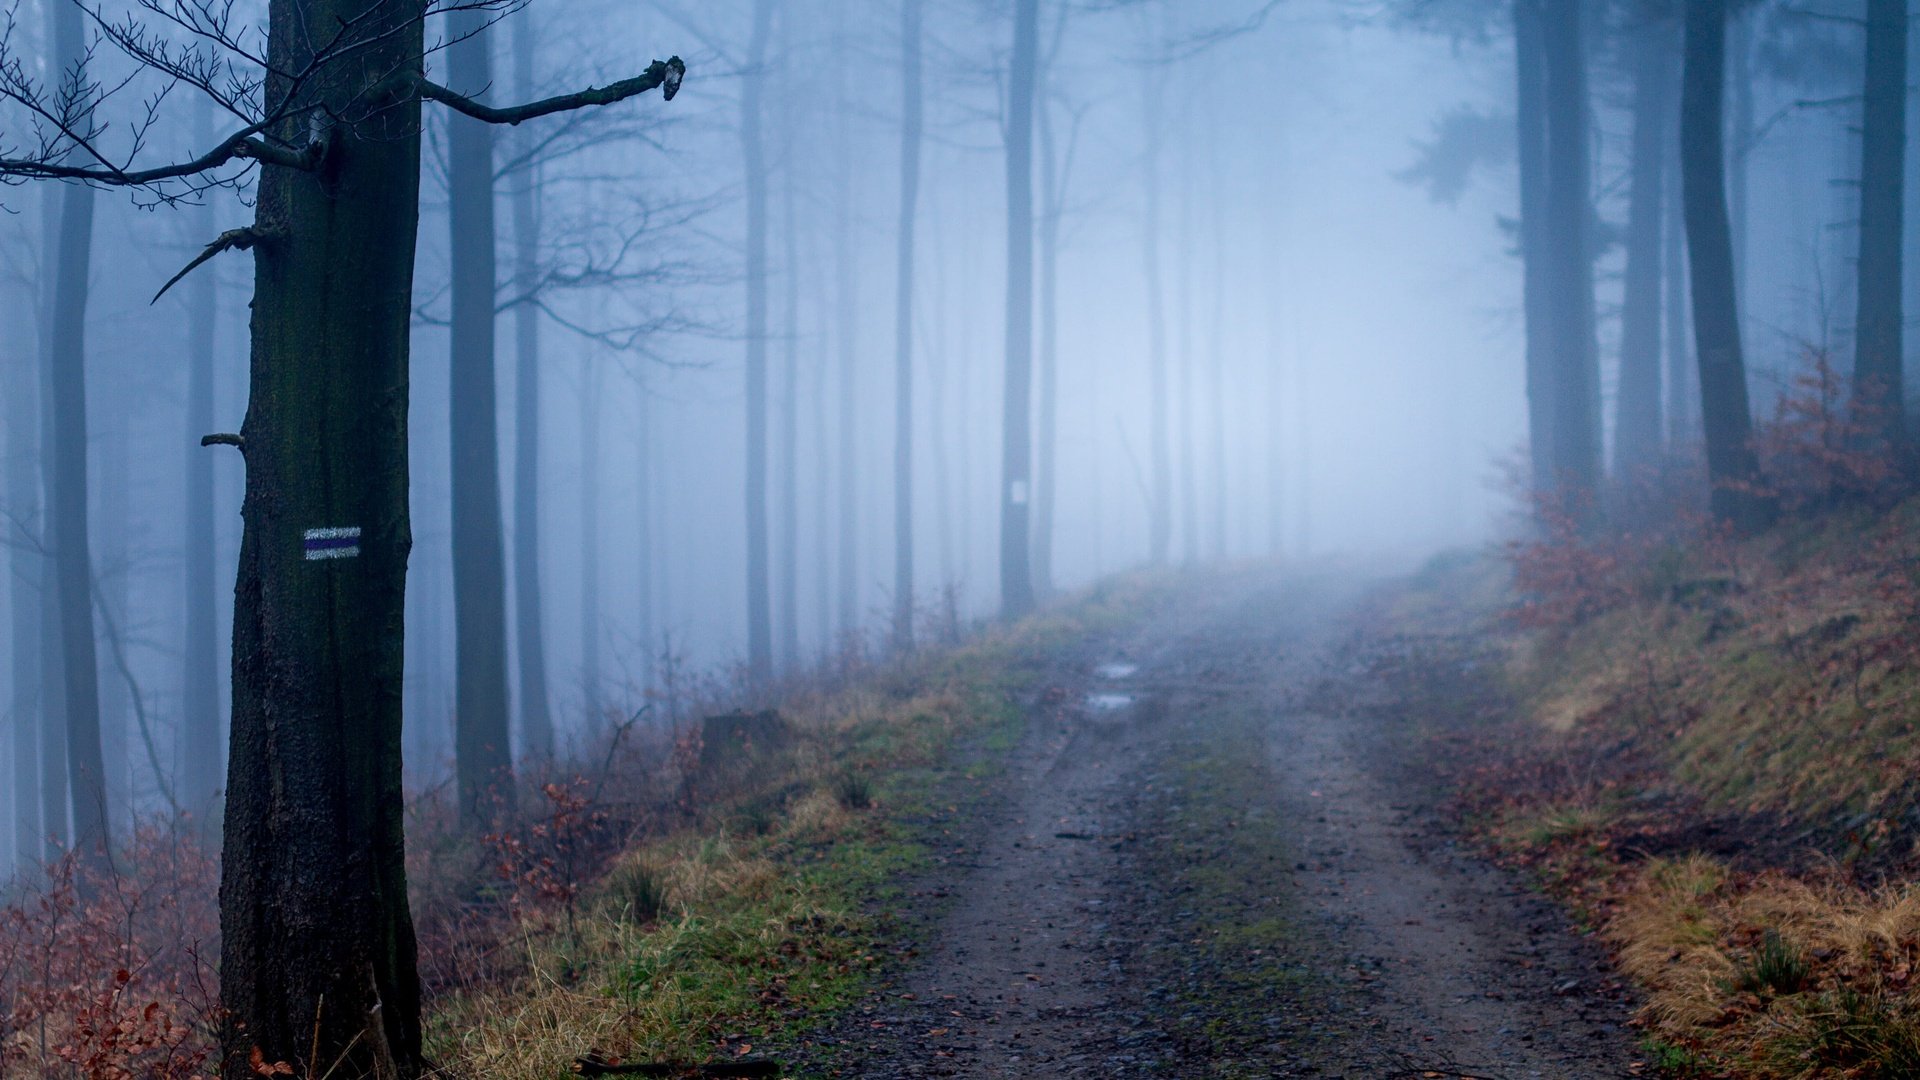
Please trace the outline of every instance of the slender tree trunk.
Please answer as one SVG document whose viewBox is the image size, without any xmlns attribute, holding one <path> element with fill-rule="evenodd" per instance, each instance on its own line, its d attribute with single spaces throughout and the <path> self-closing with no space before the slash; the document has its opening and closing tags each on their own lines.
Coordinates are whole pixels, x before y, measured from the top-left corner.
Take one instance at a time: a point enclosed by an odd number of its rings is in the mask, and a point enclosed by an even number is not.
<svg viewBox="0 0 1920 1080">
<path fill-rule="evenodd" d="M 936 528 L 940 581 L 944 590 L 956 585 L 953 528 L 952 484 L 948 426 L 947 390 L 950 342 L 948 280 L 945 270 L 946 257 L 951 251 L 948 230 L 938 229 L 935 237 L 941 251 L 931 260 L 931 306 L 927 372 L 929 387 L 929 437 L 936 509 Z"/>
<path fill-rule="evenodd" d="M 243 431 L 247 470 L 243 537 L 234 615 L 234 702 L 221 892 L 222 1076 L 247 1076 L 256 1047 L 266 1063 L 288 1062 L 296 1073 L 414 1080 L 422 1073 L 419 986 L 405 875 L 401 740 L 405 572 L 412 541 L 408 509 L 408 349 L 420 173 L 419 104 L 411 95 L 353 123 L 333 127 L 323 172 L 312 175 L 269 165 L 260 171 L 257 219 L 274 237 L 256 248 L 250 402 Z M 418 3 L 356 0 L 275 0 L 270 8 L 268 98 L 301 104 L 272 135 L 294 146 L 305 142 L 315 115 L 362 117 L 362 98 L 393 72 L 422 64 L 423 36 Z M 295 83 L 288 77 L 314 60 L 310 26 L 348 26 L 365 46 L 323 78 Z"/>
<path fill-rule="evenodd" d="M 1009 81 L 1006 143 L 1008 238 L 1006 368 L 1003 407 L 1003 459 L 1000 550 L 1001 608 L 1004 617 L 1017 619 L 1035 606 L 1030 568 L 1031 404 L 1033 335 L 1033 129 L 1037 59 L 1038 0 L 1015 0 L 1013 53 Z"/>
<path fill-rule="evenodd" d="M 1050 93 L 1052 63 L 1043 66 L 1036 94 L 1037 126 L 1039 153 L 1041 210 L 1038 223 L 1038 347 L 1036 476 L 1032 525 L 1032 572 L 1036 593 L 1043 597 L 1053 592 L 1054 517 L 1057 494 L 1057 442 L 1059 363 L 1058 260 L 1064 192 Z M 1062 5 L 1060 18 L 1063 22 L 1067 8 Z M 1056 24 L 1056 36 L 1064 29 Z"/>
<path fill-rule="evenodd" d="M 513 309 L 516 348 L 513 569 L 522 739 L 526 752 L 539 760 L 552 759 L 555 747 L 544 633 L 540 548 L 541 374 L 540 309 L 525 301 Z M 537 200 L 538 170 L 529 162 L 516 180 L 511 195 L 516 293 L 523 296 L 535 286 L 539 273 L 540 221 Z M 515 98 L 524 101 L 534 99 L 535 19 L 516 19 L 512 40 Z M 521 135 L 523 149 L 532 146 L 532 133 Z"/>
<path fill-rule="evenodd" d="M 1553 483 L 1557 470 L 1554 439 L 1555 376 L 1547 299 L 1550 289 L 1547 211 L 1547 154 L 1546 75 L 1543 0 L 1514 0 L 1518 122 L 1517 143 L 1520 201 L 1519 233 L 1523 272 L 1523 302 L 1525 333 L 1525 363 L 1532 486 L 1543 491 Z"/>
<path fill-rule="evenodd" d="M 642 649 L 642 693 L 653 689 L 659 659 L 655 610 L 654 570 L 655 548 L 653 508 L 653 475 L 654 435 L 649 389 L 643 380 L 638 387 L 637 418 L 639 459 L 634 470 L 637 490 L 637 511 L 635 545 L 635 560 L 638 582 L 638 639 Z"/>
<path fill-rule="evenodd" d="M 602 372 L 596 357 L 586 359 L 580 403 L 581 473 L 581 560 L 580 567 L 581 609 L 581 677 L 589 735 L 597 735 L 605 724 L 601 654 L 602 615 L 601 606 L 601 529 L 600 506 L 603 495 L 601 418 Z"/>
<path fill-rule="evenodd" d="M 1626 240 L 1627 260 L 1622 316 L 1619 384 L 1615 433 L 1615 468 L 1624 480 L 1659 461 L 1663 435 L 1661 384 L 1661 283 L 1663 204 L 1671 118 L 1675 111 L 1670 74 L 1673 54 L 1657 25 L 1639 29 L 1635 44 L 1635 93 L 1630 206 Z"/>
<path fill-rule="evenodd" d="M 922 82 L 922 0 L 904 0 L 902 11 L 902 60 L 903 106 L 901 130 L 901 182 L 897 240 L 895 455 L 895 576 L 892 645 L 897 654 L 913 649 L 914 587 L 913 485 L 914 403 L 913 366 L 915 242 L 922 160 L 923 89 Z"/>
<path fill-rule="evenodd" d="M 1890 449 L 1905 449 L 1905 417 L 1903 315 L 1903 266 L 1909 14 L 1906 0 L 1867 0 L 1866 58 L 1856 352 L 1853 390 L 1856 413 L 1870 427 L 1877 442 Z"/>
<path fill-rule="evenodd" d="M 1667 401 L 1666 414 L 1670 452 L 1679 453 L 1698 436 L 1698 401 L 1697 370 L 1692 357 L 1685 238 L 1686 229 L 1678 137 L 1669 140 L 1665 148 L 1668 175 L 1664 233 L 1665 339 Z"/>
<path fill-rule="evenodd" d="M 183 726 L 183 774 L 179 780 L 180 805 L 199 820 L 207 834 L 216 833 L 224 760 L 223 719 L 219 705 L 214 484 L 215 451 L 199 446 L 199 437 L 214 431 L 214 397 L 218 275 L 208 267 L 184 281 L 188 318 L 188 389 L 186 435 L 186 552 Z M 195 110 L 195 145 L 211 145 L 215 136 L 211 103 L 202 98 Z M 210 207 L 193 215 L 198 234 L 210 240 L 217 232 Z"/>
<path fill-rule="evenodd" d="M 40 384 L 46 368 L 36 349 L 27 348 L 24 333 L 13 337 L 0 390 L 0 423 L 4 423 L 5 483 L 8 508 L 18 525 L 7 529 L 10 541 L 6 548 L 6 570 L 10 586 L 8 662 L 10 682 L 8 708 L 12 729 L 12 792 L 10 798 L 16 870 L 27 868 L 42 858 L 42 844 L 39 772 L 44 642 L 40 630 L 48 585 L 45 556 L 18 531 L 32 529 L 35 540 L 43 537 L 40 460 L 36 445 L 42 423 Z M 27 314 L 35 303 L 24 296 L 14 312 L 17 327 L 37 321 Z"/>
<path fill-rule="evenodd" d="M 1724 123 L 1727 0 L 1694 0 L 1686 6 L 1686 43 L 1681 124 L 1682 174 L 1702 409 L 1714 516 L 1750 532 L 1765 527 L 1772 520 L 1774 505 L 1755 491 L 1760 477 L 1751 441 L 1751 418 L 1736 296 L 1733 246 L 1726 201 Z"/>
<path fill-rule="evenodd" d="M 744 77 L 740 128 L 747 192 L 746 297 L 746 493 L 748 672 L 756 688 L 766 688 L 773 676 L 767 489 L 767 344 L 768 314 L 767 245 L 768 179 L 762 130 L 766 59 L 772 12 L 772 0 L 755 0 L 747 69 Z"/>
<path fill-rule="evenodd" d="M 1183 126 L 1176 154 L 1179 162 L 1178 245 L 1176 304 L 1179 327 L 1177 357 L 1179 530 L 1183 565 L 1196 565 L 1200 556 L 1196 426 L 1196 321 L 1194 313 L 1194 290 L 1195 182 L 1193 174 L 1194 149 L 1191 126 Z"/>
<path fill-rule="evenodd" d="M 41 284 L 37 315 L 39 324 L 39 458 L 42 500 L 39 538 L 42 544 L 39 634 L 41 646 L 40 815 L 45 860 L 54 861 L 65 855 L 71 835 L 66 724 L 66 679 L 56 567 L 53 552 L 53 502 L 57 488 L 56 464 L 59 429 L 54 414 L 53 371 L 54 317 L 61 218 L 66 196 L 65 185 L 47 185 L 41 198 Z M 47 40 L 55 38 L 50 16 Z"/>
<path fill-rule="evenodd" d="M 1149 555 L 1152 565 L 1165 566 L 1170 556 L 1173 494 L 1168 389 L 1168 361 L 1162 250 L 1162 169 L 1163 118 L 1160 87 L 1148 85 L 1143 87 L 1147 98 L 1143 114 L 1145 126 L 1143 246 L 1148 330 L 1151 496 L 1149 527 Z"/>
<path fill-rule="evenodd" d="M 1225 560 L 1228 546 L 1228 504 L 1227 412 L 1225 374 L 1227 346 L 1226 330 L 1227 254 L 1228 240 L 1225 221 L 1226 200 L 1218 155 L 1220 133 L 1215 131 L 1209 141 L 1213 151 L 1212 171 L 1215 184 L 1211 199 L 1214 255 L 1210 345 L 1207 368 L 1207 393 L 1209 405 L 1208 442 L 1210 482 L 1211 556 L 1216 560 Z"/>
<path fill-rule="evenodd" d="M 853 106 L 846 65 L 834 65 L 837 105 L 834 262 L 836 278 L 837 402 L 839 482 L 837 486 L 837 627 L 843 642 L 852 642 L 860 630 L 858 562 L 859 548 L 858 509 L 861 466 L 857 446 L 860 415 L 857 399 L 858 369 L 858 277 L 853 231 L 853 191 L 856 179 L 852 161 L 853 145 L 850 115 Z M 836 41 L 844 47 L 850 39 L 845 5 L 836 5 Z"/>
<path fill-rule="evenodd" d="M 800 226 L 797 208 L 797 161 L 794 151 L 799 112 L 790 96 L 781 111 L 785 163 L 782 170 L 783 270 L 782 392 L 778 399 L 779 516 L 777 542 L 779 602 L 776 606 L 779 663 L 784 670 L 794 670 L 801 661 L 799 638 L 799 499 L 798 470 L 800 295 Z M 791 19 L 787 29 L 792 37 Z"/>
<path fill-rule="evenodd" d="M 458 114 L 448 120 L 452 297 L 450 404 L 452 520 L 456 662 L 455 734 L 457 783 L 465 826 L 481 830 L 496 816 L 496 806 L 511 806 L 514 800 L 507 671 L 504 539 L 499 474 L 495 360 L 496 342 L 497 258 L 492 125 Z M 470 9 L 450 15 L 449 75 L 454 91 L 484 96 L 492 85 L 490 12 Z"/>
<path fill-rule="evenodd" d="M 51 316 L 50 385 L 53 446 L 49 523 L 64 679 L 66 759 L 73 818 L 73 849 L 85 860 L 103 860 L 110 840 L 93 609 L 94 580 L 89 538 L 85 329 L 95 198 L 91 187 L 63 186 L 53 272 L 54 292 Z M 54 53 L 63 69 L 77 63 L 84 53 L 80 8 L 56 4 L 52 9 Z"/>
<path fill-rule="evenodd" d="M 1552 410 L 1555 482 L 1577 512 L 1587 513 L 1601 475 L 1601 439 L 1593 265 L 1590 138 L 1583 2 L 1567 0 L 1546 5 L 1542 29 L 1545 56 L 1547 185 L 1543 205 L 1548 233 L 1548 292 L 1545 302 L 1555 374 Z"/>
<path fill-rule="evenodd" d="M 1743 304 L 1749 299 L 1748 284 L 1750 265 L 1750 213 L 1751 161 L 1756 122 L 1753 72 L 1754 14 L 1749 7 L 1736 4 L 1729 8 L 1728 52 L 1729 62 L 1728 89 L 1732 96 L 1731 116 L 1727 118 L 1728 195 L 1734 264 L 1735 302 Z"/>
</svg>

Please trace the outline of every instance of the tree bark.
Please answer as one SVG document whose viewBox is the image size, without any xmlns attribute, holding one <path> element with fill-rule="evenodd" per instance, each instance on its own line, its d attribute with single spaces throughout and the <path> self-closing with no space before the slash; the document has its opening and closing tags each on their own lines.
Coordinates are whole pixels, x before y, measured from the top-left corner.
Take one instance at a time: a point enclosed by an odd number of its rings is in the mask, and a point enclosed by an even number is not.
<svg viewBox="0 0 1920 1080">
<path fill-rule="evenodd" d="M 746 499 L 748 674 L 756 689 L 766 688 L 773 676 L 767 489 L 767 338 L 768 318 L 767 243 L 768 181 L 763 134 L 764 71 L 772 13 L 771 0 L 754 0 L 752 34 L 743 86 L 740 129 L 747 195 L 746 278 Z"/>
<path fill-rule="evenodd" d="M 507 672 L 505 570 L 495 369 L 497 285 L 497 256 L 492 125 L 457 113 L 448 118 L 450 252 L 452 261 L 450 395 L 452 557 L 455 623 L 455 740 L 456 780 L 465 828 L 481 831 L 514 799 Z M 449 15 L 449 77 L 452 90 L 477 97 L 487 93 L 492 81 L 490 11 L 462 9 Z"/>
<path fill-rule="evenodd" d="M 103 759 L 93 600 L 94 579 L 89 537 L 88 446 L 85 331 L 95 199 L 94 190 L 81 184 L 62 187 L 57 242 L 54 253 L 49 384 L 51 395 L 52 453 L 49 523 L 64 683 L 66 761 L 73 819 L 72 848 L 83 861 L 104 862 L 110 840 L 107 782 Z M 69 69 L 84 56 L 82 13 L 75 5 L 55 5 L 52 9 L 54 52 L 60 68 Z"/>
<path fill-rule="evenodd" d="M 1520 202 L 1519 243 L 1523 266 L 1523 295 L 1526 393 L 1528 406 L 1531 485 L 1535 491 L 1548 489 L 1557 471 L 1554 441 L 1554 413 L 1555 387 L 1548 298 L 1550 287 L 1547 212 L 1547 152 L 1546 75 L 1543 0 L 1514 0 L 1517 89 L 1516 93 L 1517 145 Z"/>
<path fill-rule="evenodd" d="M 214 450 L 200 446 L 199 438 L 214 431 L 214 384 L 217 308 L 217 276 L 210 267 L 184 281 L 188 321 L 188 388 L 185 448 L 186 458 L 186 553 L 183 724 L 183 773 L 178 783 L 180 805 L 200 822 L 208 836 L 217 832 L 224 760 L 223 720 L 219 706 L 215 535 Z M 214 137 L 212 104 L 202 98 L 195 108 L 195 145 L 210 145 Z M 204 208 L 192 217 L 198 233 L 209 240 L 217 233 L 211 209 Z"/>
<path fill-rule="evenodd" d="M 1637 28 L 1635 43 L 1635 89 L 1629 219 L 1626 238 L 1627 261 L 1622 314 L 1619 384 L 1615 430 L 1615 469 L 1623 481 L 1660 461 L 1663 436 L 1661 358 L 1661 288 L 1665 177 L 1671 118 L 1675 110 L 1670 75 L 1672 54 L 1660 24 Z"/>
<path fill-rule="evenodd" d="M 1545 63 L 1547 184 L 1543 202 L 1547 232 L 1548 290 L 1543 307 L 1549 319 L 1549 340 L 1554 368 L 1552 408 L 1554 484 L 1573 510 L 1587 514 L 1601 475 L 1602 456 L 1593 262 L 1589 102 L 1583 25 L 1585 4 L 1574 0 L 1546 4 L 1542 30 Z"/>
<path fill-rule="evenodd" d="M 556 750 L 546 658 L 540 548 L 541 376 L 541 314 L 537 305 L 522 302 L 514 308 L 516 359 L 515 396 L 514 526 L 513 572 L 522 741 L 526 752 L 538 760 L 550 760 Z M 540 221 L 536 196 L 538 169 L 528 162 L 511 192 L 516 294 L 524 296 L 535 286 L 539 273 Z M 513 82 L 517 99 L 531 101 L 534 91 L 535 19 L 517 19 L 512 38 Z M 531 146 L 533 135 L 521 135 L 524 146 Z"/>
<path fill-rule="evenodd" d="M 1035 602 L 1030 570 L 1031 401 L 1033 334 L 1033 125 L 1038 43 L 1038 0 L 1015 0 L 1013 54 L 1009 79 L 1006 145 L 1008 242 L 1006 355 L 1003 415 L 1000 563 L 1001 611 L 1004 618 L 1017 618 L 1031 611 Z"/>
<path fill-rule="evenodd" d="M 1683 186 L 1699 375 L 1713 514 L 1746 532 L 1764 528 L 1773 518 L 1774 504 L 1758 492 L 1759 468 L 1751 443 L 1751 418 L 1736 296 L 1733 244 L 1726 202 L 1724 124 L 1727 0 L 1694 0 L 1686 6 L 1686 56 L 1683 79 L 1681 134 Z"/>
<path fill-rule="evenodd" d="M 897 240 L 895 375 L 895 481 L 894 488 L 895 574 L 892 643 L 895 653 L 911 652 L 914 644 L 914 547 L 913 520 L 914 376 L 913 367 L 915 243 L 922 160 L 923 91 L 922 78 L 922 0 L 904 0 L 902 7 L 902 63 L 903 107 L 901 127 L 901 180 Z"/>
<path fill-rule="evenodd" d="M 1856 423 L 1864 423 L 1879 447 L 1889 451 L 1905 450 L 1905 417 L 1903 315 L 1903 266 L 1909 14 L 1906 0 L 1867 0 L 1865 88 L 1856 349 L 1853 389 Z"/>
<path fill-rule="evenodd" d="M 424 52 L 418 0 L 275 0 L 270 9 L 268 100 L 289 96 L 338 117 L 321 171 L 309 174 L 270 164 L 260 172 L 257 220 L 274 238 L 256 247 L 250 403 L 243 429 L 247 467 L 243 538 L 235 605 L 233 724 L 221 891 L 224 1076 L 249 1075 L 252 1050 L 303 1075 L 372 1076 L 414 1080 L 422 1073 L 419 986 L 405 878 L 401 741 L 405 570 L 412 542 L 408 508 L 408 342 L 418 210 L 420 106 L 411 94 L 367 115 L 358 102 L 393 71 L 419 68 Z M 310 26 L 349 26 L 365 47 L 329 67 L 329 78 L 290 82 L 314 57 Z M 302 108 L 273 133 L 293 146 L 306 142 L 310 112 Z"/>
</svg>

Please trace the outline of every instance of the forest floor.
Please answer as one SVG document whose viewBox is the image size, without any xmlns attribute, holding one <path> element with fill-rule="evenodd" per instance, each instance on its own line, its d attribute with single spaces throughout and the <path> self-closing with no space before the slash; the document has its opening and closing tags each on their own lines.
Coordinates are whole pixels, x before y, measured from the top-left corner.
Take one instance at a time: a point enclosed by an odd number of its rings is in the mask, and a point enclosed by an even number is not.
<svg viewBox="0 0 1920 1080">
<path fill-rule="evenodd" d="M 921 826 L 938 858 L 898 893 L 886 922 L 898 962 L 828 1026 L 775 1051 L 796 1074 L 857 1077 L 1204 1076 L 1578 1078 L 1640 1075 L 1631 993 L 1608 970 L 1600 947 L 1512 872 L 1492 865 L 1454 826 L 1445 784 L 1427 756 L 1448 745 L 1430 726 L 1477 723 L 1466 706 L 1450 718 L 1430 700 L 1397 702 L 1407 683 L 1379 676 L 1376 662 L 1401 646 L 1365 614 L 1370 598 L 1353 576 L 1298 577 L 1252 572 L 1186 589 L 1143 622 L 1068 651 L 1029 699 L 1019 746 L 971 753 L 1001 760 L 985 797 L 973 791 Z"/>
</svg>

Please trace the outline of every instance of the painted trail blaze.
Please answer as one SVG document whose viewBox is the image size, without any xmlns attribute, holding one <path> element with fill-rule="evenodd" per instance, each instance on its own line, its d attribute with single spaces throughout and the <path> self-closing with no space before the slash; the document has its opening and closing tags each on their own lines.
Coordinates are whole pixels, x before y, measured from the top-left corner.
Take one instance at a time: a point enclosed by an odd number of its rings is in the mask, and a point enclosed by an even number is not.
<svg viewBox="0 0 1920 1080">
<path fill-rule="evenodd" d="M 360 553 L 361 528 L 355 527 L 311 529 L 305 532 L 305 557 L 307 561 L 331 560 L 357 557 Z"/>
</svg>

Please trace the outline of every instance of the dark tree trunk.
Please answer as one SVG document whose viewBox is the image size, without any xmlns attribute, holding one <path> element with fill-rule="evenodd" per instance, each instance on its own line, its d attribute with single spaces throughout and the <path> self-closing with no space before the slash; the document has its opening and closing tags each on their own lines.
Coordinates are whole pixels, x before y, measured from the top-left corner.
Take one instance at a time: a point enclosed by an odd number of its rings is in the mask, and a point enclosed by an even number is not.
<svg viewBox="0 0 1920 1080">
<path fill-rule="evenodd" d="M 1853 387 L 1856 412 L 1884 448 L 1904 448 L 1903 260 L 1909 15 L 1906 0 L 1867 0 L 1865 92 L 1856 346 Z"/>
<path fill-rule="evenodd" d="M 16 869 L 25 869 L 42 857 L 39 768 L 42 706 L 43 642 L 40 630 L 47 586 L 44 555 L 16 533 L 6 547 L 6 569 L 10 586 L 8 661 L 9 665 L 12 762 L 10 806 Z M 5 359 L 5 380 L 0 386 L 0 423 L 4 423 L 5 484 L 6 504 L 19 527 L 43 532 L 40 465 L 36 442 L 42 424 L 40 383 L 46 367 L 23 333 L 14 335 Z M 36 321 L 28 313 L 34 303 L 24 298 L 11 312 L 20 328 Z"/>
<path fill-rule="evenodd" d="M 470 829 L 483 829 L 513 797 L 505 594 L 505 560 L 499 472 L 495 368 L 497 267 L 492 124 L 455 114 L 448 121 L 450 251 L 452 265 L 450 395 L 452 557 L 455 624 L 455 741 L 456 777 L 464 825 Z M 490 90 L 492 79 L 490 12 L 457 10 L 449 17 L 449 76 L 452 90 L 479 98 Z"/>
<path fill-rule="evenodd" d="M 1172 529 L 1172 478 L 1169 389 L 1164 274 L 1162 254 L 1162 178 L 1163 112 L 1160 104 L 1161 88 L 1146 84 L 1145 128 L 1143 249 L 1147 307 L 1149 379 L 1150 457 L 1149 557 L 1153 565 L 1163 566 L 1169 561 Z"/>
<path fill-rule="evenodd" d="M 1038 257 L 1038 353 L 1035 466 L 1036 470 L 1032 527 L 1032 574 L 1037 595 L 1045 597 L 1054 591 L 1053 559 L 1055 506 L 1057 497 L 1058 345 L 1058 262 L 1063 197 L 1061 167 L 1047 82 L 1051 77 L 1051 63 L 1043 72 L 1036 103 L 1042 199 L 1037 231 Z"/>
<path fill-rule="evenodd" d="M 1577 505 L 1588 502 L 1600 479 L 1602 457 L 1593 263 L 1589 103 L 1583 25 L 1585 4 L 1574 0 L 1546 4 L 1542 30 L 1546 88 L 1546 190 L 1543 203 L 1547 233 L 1548 289 L 1543 308 L 1548 320 L 1554 390 L 1551 409 L 1554 481 L 1562 493 Z"/>
<path fill-rule="evenodd" d="M 1724 118 L 1727 0 L 1694 0 L 1686 6 L 1686 41 L 1681 120 L 1682 173 L 1702 411 L 1714 516 L 1746 531 L 1760 530 L 1772 520 L 1773 503 L 1758 494 L 1759 471 L 1751 441 L 1751 417 L 1736 297 L 1734 254 L 1726 200 L 1724 140 Z"/>
<path fill-rule="evenodd" d="M 1531 483 L 1537 491 L 1551 486 L 1556 472 L 1553 411 L 1555 397 L 1548 297 L 1550 289 L 1547 211 L 1547 97 L 1543 0 L 1514 0 L 1517 88 L 1516 97 L 1518 166 L 1520 199 L 1519 242 L 1523 266 L 1523 295 L 1526 393 L 1528 406 Z"/>
<path fill-rule="evenodd" d="M 1623 480 L 1659 462 L 1663 440 L 1661 346 L 1661 290 L 1665 176 L 1675 106 L 1671 70 L 1672 53 L 1660 24 L 1638 28 L 1635 44 L 1635 91 L 1630 206 L 1626 240 L 1627 260 L 1623 305 L 1615 441 L 1615 470 Z"/>
<path fill-rule="evenodd" d="M 767 243 L 768 181 L 763 134 L 764 71 L 772 13 L 771 0 L 755 0 L 747 69 L 743 77 L 740 129 L 747 195 L 746 276 L 746 504 L 748 671 L 755 688 L 767 687 L 773 675 L 767 488 L 767 342 L 768 316 Z"/>
<path fill-rule="evenodd" d="M 1756 124 L 1753 66 L 1755 15 L 1752 3 L 1734 3 L 1729 9 L 1728 75 L 1727 88 L 1732 97 L 1731 116 L 1726 118 L 1728 177 L 1727 182 L 1736 303 L 1744 303 L 1748 297 L 1748 282 L 1751 260 L 1749 251 L 1751 166 Z"/>
<path fill-rule="evenodd" d="M 783 670 L 791 671 L 800 664 L 799 623 L 799 466 L 798 437 L 800 380 L 800 227 L 797 205 L 797 161 L 794 151 L 799 112 L 796 102 L 788 96 L 780 113 L 783 136 L 782 202 L 783 264 L 782 392 L 778 399 L 779 515 L 775 547 L 779 564 L 777 618 L 778 659 Z M 794 30 L 791 19 L 787 27 L 790 41 Z"/>
<path fill-rule="evenodd" d="M 540 550 L 541 372 L 540 309 L 524 301 L 513 309 L 516 347 L 513 570 L 522 739 L 526 752 L 539 760 L 551 759 L 555 749 L 544 632 Z M 515 294 L 524 295 L 535 286 L 539 272 L 540 221 L 536 196 L 538 170 L 528 162 L 515 183 L 510 199 L 513 226 Z M 521 101 L 534 99 L 535 19 L 517 19 L 512 38 L 514 95 Z M 526 134 L 522 145 L 530 147 L 533 135 Z"/>
<path fill-rule="evenodd" d="M 219 708 L 214 473 L 216 451 L 200 447 L 199 438 L 214 431 L 215 335 L 217 316 L 217 275 L 208 267 L 184 282 L 188 319 L 188 386 L 186 436 L 186 552 L 183 729 L 183 774 L 179 780 L 179 803 L 211 833 L 216 832 L 224 761 L 223 717 Z M 214 135 L 211 102 L 201 101 L 195 112 L 195 145 L 211 145 Z M 217 232 L 210 208 L 193 215 L 199 236 L 210 240 Z"/>
<path fill-rule="evenodd" d="M 49 492 L 49 541 L 52 552 L 64 684 L 66 760 L 73 822 L 72 847 L 84 861 L 104 860 L 110 839 L 93 610 L 93 570 L 88 529 L 88 447 L 85 334 L 95 195 L 90 187 L 72 185 L 62 188 L 54 261 L 49 384 L 51 393 L 52 483 Z M 84 53 L 81 9 L 70 4 L 52 7 L 54 52 L 63 70 L 78 62 Z"/>
<path fill-rule="evenodd" d="M 405 876 L 401 750 L 405 572 L 412 541 L 408 509 L 408 343 L 418 202 L 420 107 L 411 94 L 365 117 L 358 102 L 392 72 L 422 65 L 421 5 L 413 0 L 274 0 L 269 18 L 270 71 L 298 72 L 313 59 L 310 26 L 351 26 L 366 44 L 322 78 L 293 85 L 285 75 L 268 76 L 267 99 L 295 94 L 293 116 L 271 134 L 294 146 L 305 142 L 312 114 L 359 118 L 332 128 L 330 151 L 319 174 L 268 166 L 261 171 L 257 220 L 275 235 L 257 248 L 250 401 L 243 431 L 247 467 L 244 530 L 235 605 L 233 722 L 221 891 L 224 1076 L 248 1075 L 252 1050 L 299 1073 L 412 1080 L 422 1073 L 419 987 Z M 312 531 L 358 529 L 358 535 Z"/>
<path fill-rule="evenodd" d="M 913 485 L 913 366 L 915 241 L 920 182 L 923 111 L 922 58 L 923 0 L 904 0 L 902 11 L 902 58 L 903 108 L 901 128 L 901 180 L 897 243 L 895 454 L 895 576 L 892 645 L 901 654 L 913 649 L 914 587 Z"/>
<path fill-rule="evenodd" d="M 1037 66 L 1038 0 L 1015 0 L 1013 54 L 1009 79 L 1006 143 L 1008 242 L 1006 356 L 1003 408 L 1003 451 L 1000 558 L 1001 608 L 1004 618 L 1018 618 L 1033 609 L 1034 595 L 1030 571 L 1031 400 L 1033 336 L 1033 144 L 1034 96 Z"/>
<path fill-rule="evenodd" d="M 1692 359 L 1688 294 L 1684 202 L 1678 137 L 1669 140 L 1665 150 L 1668 174 L 1663 248 L 1665 295 L 1666 421 L 1670 452 L 1677 453 L 1698 437 L 1698 370 Z"/>
</svg>

